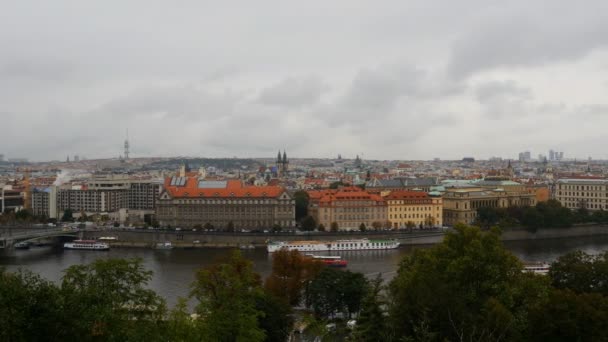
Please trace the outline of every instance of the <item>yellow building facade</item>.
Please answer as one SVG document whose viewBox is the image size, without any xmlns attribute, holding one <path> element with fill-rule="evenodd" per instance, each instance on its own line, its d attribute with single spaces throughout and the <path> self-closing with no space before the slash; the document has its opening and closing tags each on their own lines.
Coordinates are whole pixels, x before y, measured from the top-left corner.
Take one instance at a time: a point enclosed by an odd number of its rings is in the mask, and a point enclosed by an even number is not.
<svg viewBox="0 0 608 342">
<path fill-rule="evenodd" d="M 443 224 L 443 201 L 441 197 L 429 196 L 426 192 L 418 191 L 394 191 L 384 197 L 387 207 L 387 218 L 393 229 L 398 229 L 412 227 L 441 227 Z"/>
</svg>

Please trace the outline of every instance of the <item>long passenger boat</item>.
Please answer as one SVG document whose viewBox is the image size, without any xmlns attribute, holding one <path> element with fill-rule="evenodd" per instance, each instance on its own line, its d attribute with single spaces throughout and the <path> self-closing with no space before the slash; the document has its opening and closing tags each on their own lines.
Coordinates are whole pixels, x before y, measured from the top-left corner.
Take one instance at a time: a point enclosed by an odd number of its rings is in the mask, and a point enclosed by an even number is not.
<svg viewBox="0 0 608 342">
<path fill-rule="evenodd" d="M 73 241 L 64 243 L 64 249 L 92 250 L 105 251 L 111 249 L 108 243 L 91 240 L 75 240 Z"/>
<path fill-rule="evenodd" d="M 394 249 L 399 246 L 399 242 L 396 240 L 381 240 L 359 239 L 353 239 L 351 240 L 321 241 L 294 241 L 284 242 L 280 241 L 274 242 L 268 242 L 267 247 L 267 251 L 271 253 L 282 249 L 289 250 L 295 250 L 303 252 L 330 251 L 372 250 L 379 250 Z"/>
</svg>

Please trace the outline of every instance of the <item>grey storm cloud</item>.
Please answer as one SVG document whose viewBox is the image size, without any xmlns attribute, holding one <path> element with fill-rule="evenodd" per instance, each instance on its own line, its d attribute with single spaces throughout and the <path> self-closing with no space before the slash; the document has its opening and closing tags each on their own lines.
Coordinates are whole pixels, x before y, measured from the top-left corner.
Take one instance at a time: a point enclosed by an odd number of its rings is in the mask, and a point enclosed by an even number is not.
<svg viewBox="0 0 608 342">
<path fill-rule="evenodd" d="M 8 1 L 0 12 L 0 153 L 10 157 L 28 157 L 34 160 L 64 159 L 68 153 L 90 157 L 117 157 L 128 128 L 133 156 L 274 156 L 276 150 L 286 148 L 291 156 L 332 157 L 362 155 L 369 159 L 413 158 L 461 158 L 464 154 L 483 158 L 495 155 L 514 156 L 519 150 L 561 145 L 568 154 L 608 156 L 600 147 L 586 145 L 583 137 L 571 134 L 571 127 L 585 117 L 585 135 L 599 141 L 606 114 L 605 75 L 608 52 L 608 2 L 596 0 L 579 3 L 516 0 L 507 2 L 418 0 L 410 1 L 313 1 L 290 3 L 274 0 L 266 2 L 142 1 L 77 2 L 61 0 L 50 2 Z M 489 139 L 492 126 L 506 132 L 500 139 Z"/>
</svg>

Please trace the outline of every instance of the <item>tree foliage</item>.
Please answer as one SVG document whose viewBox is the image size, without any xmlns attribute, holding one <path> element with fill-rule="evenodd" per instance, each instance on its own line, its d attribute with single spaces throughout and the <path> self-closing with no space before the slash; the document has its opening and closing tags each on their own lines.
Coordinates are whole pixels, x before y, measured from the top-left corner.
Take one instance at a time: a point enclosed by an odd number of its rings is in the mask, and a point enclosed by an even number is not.
<svg viewBox="0 0 608 342">
<path fill-rule="evenodd" d="M 421 249 L 406 257 L 401 262 L 397 275 L 390 284 L 390 293 L 392 301 L 390 307 L 392 326 L 398 336 L 412 336 L 416 339 L 422 338 L 419 334 L 427 335 L 436 334 L 450 340 L 494 340 L 506 337 L 515 337 L 520 333 L 519 318 L 525 316 L 525 307 L 517 304 L 524 302 L 524 297 L 537 294 L 526 294 L 520 289 L 525 283 L 521 263 L 501 245 L 498 231 L 482 232 L 477 228 L 457 224 L 454 231 L 447 234 L 443 242 L 429 249 Z M 533 290 L 535 286 L 527 286 Z"/>
<path fill-rule="evenodd" d="M 603 295 L 608 295 L 608 251 L 595 256 L 579 251 L 574 251 L 559 257 L 551 266 L 549 273 L 553 287 L 560 289 L 568 289 L 578 293 L 599 293 Z"/>
<path fill-rule="evenodd" d="M 366 294 L 361 303 L 361 311 L 358 317 L 354 334 L 354 340 L 364 342 L 376 342 L 388 340 L 388 327 L 386 323 L 386 318 L 384 310 L 382 309 L 386 304 L 386 303 L 381 293 L 382 289 L 382 281 L 380 273 L 376 279 L 372 281 Z"/>
<path fill-rule="evenodd" d="M 308 214 L 309 195 L 306 191 L 300 190 L 301 191 L 297 191 L 294 193 L 295 207 L 295 215 L 296 221 L 299 221 L 307 216 Z"/>
<path fill-rule="evenodd" d="M 309 257 L 306 257 L 297 251 L 289 251 L 284 249 L 278 251 L 273 254 L 272 267 L 272 272 L 266 280 L 265 287 L 268 292 L 281 299 L 286 303 L 290 305 L 296 306 L 300 304 L 305 286 L 320 272 L 323 266 L 321 263 Z"/>
<path fill-rule="evenodd" d="M 258 324 L 258 319 L 263 313 L 256 308 L 256 298 L 262 294 L 261 281 L 259 275 L 254 272 L 250 261 L 243 258 L 239 251 L 234 251 L 227 262 L 213 265 L 198 271 L 190 293 L 198 302 L 195 309 L 200 318 L 200 326 L 207 339 L 214 341 L 264 341 L 265 334 Z"/>
<path fill-rule="evenodd" d="M 105 340 L 144 339 L 154 336 L 157 327 L 163 320 L 166 313 L 166 307 L 164 299 L 146 287 L 153 273 L 143 268 L 141 259 L 99 259 L 90 264 L 70 266 L 65 272 L 61 287 L 62 304 L 64 315 L 68 317 L 76 336 L 91 336 Z"/>
<path fill-rule="evenodd" d="M 68 208 L 69 209 L 64 210 L 63 215 L 61 221 L 64 222 L 72 222 L 74 221 L 73 214 L 72 210 Z"/>
<path fill-rule="evenodd" d="M 66 328 L 59 324 L 63 315 L 61 308 L 58 287 L 36 275 L 26 271 L 15 273 L 10 273 L 0 267 L 0 341 L 31 341 L 58 340 L 66 334 L 62 331 Z"/>
<path fill-rule="evenodd" d="M 307 305 L 312 308 L 318 317 L 332 317 L 339 312 L 349 317 L 353 314 L 359 312 L 362 299 L 366 293 L 368 284 L 364 274 L 338 270 L 331 268 L 324 268 L 310 283 L 306 293 Z"/>
<path fill-rule="evenodd" d="M 306 215 L 301 221 L 301 226 L 302 230 L 307 231 L 311 231 L 315 229 L 317 225 L 313 217 L 309 215 Z"/>
</svg>

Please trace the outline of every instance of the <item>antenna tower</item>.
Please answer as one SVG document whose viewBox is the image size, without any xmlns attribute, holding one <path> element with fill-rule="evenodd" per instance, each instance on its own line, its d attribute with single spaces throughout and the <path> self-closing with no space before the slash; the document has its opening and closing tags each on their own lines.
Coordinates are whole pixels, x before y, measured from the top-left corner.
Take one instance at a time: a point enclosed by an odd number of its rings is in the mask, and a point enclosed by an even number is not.
<svg viewBox="0 0 608 342">
<path fill-rule="evenodd" d="M 128 160 L 129 158 L 129 146 L 130 148 L 128 137 L 128 129 L 127 129 L 125 142 L 124 143 L 124 156 L 125 160 Z"/>
</svg>

